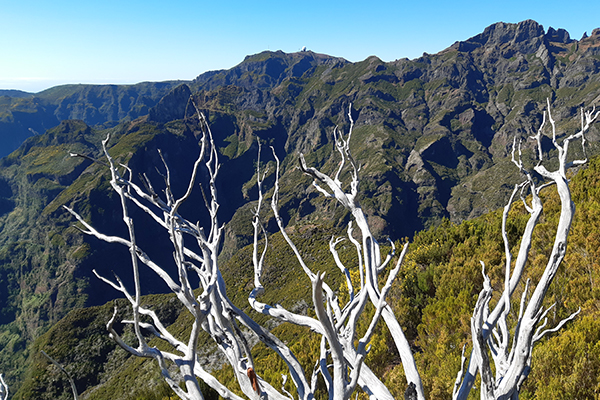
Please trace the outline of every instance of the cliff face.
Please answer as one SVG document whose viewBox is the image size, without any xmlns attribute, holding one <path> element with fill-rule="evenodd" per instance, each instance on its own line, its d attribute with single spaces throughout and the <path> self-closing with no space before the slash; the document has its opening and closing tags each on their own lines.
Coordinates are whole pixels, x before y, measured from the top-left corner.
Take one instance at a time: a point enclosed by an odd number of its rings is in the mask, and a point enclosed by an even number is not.
<svg viewBox="0 0 600 400">
<path fill-rule="evenodd" d="M 120 120 L 131 120 L 148 114 L 150 108 L 156 105 L 159 100 L 181 82 L 146 82 L 134 85 L 67 85 L 54 87 L 35 94 L 13 91 L 0 91 L 0 157 L 4 157 L 16 149 L 28 137 L 40 134 L 68 119 L 79 119 L 90 125 L 100 125 L 107 124 L 114 127 Z"/>
<path fill-rule="evenodd" d="M 154 167 L 162 165 L 156 149 L 161 148 L 171 169 L 175 190 L 183 190 L 198 150 L 196 129 L 189 118 L 196 110 L 189 103 L 190 95 L 209 120 L 223 163 L 218 182 L 221 221 L 227 225 L 222 258 L 227 259 L 250 241 L 250 214 L 256 194 L 251 182 L 254 176 L 258 140 L 273 147 L 283 162 L 281 210 L 287 224 L 301 226 L 326 225 L 333 230 L 343 227 L 347 217 L 311 189 L 309 180 L 296 169 L 298 152 L 306 155 L 308 163 L 331 173 L 339 162 L 332 149 L 334 127 L 347 133 L 349 109 L 355 124 L 351 145 L 357 161 L 361 164 L 361 203 L 379 237 L 399 238 L 439 223 L 444 217 L 457 222 L 502 206 L 519 175 L 509 159 L 514 137 L 525 139 L 540 126 L 547 98 L 551 101 L 560 132 L 577 129 L 579 107 L 596 104 L 600 99 L 600 29 L 577 42 L 565 30 L 545 29 L 532 20 L 517 24 L 495 23 L 480 34 L 434 55 L 425 54 L 416 60 L 403 59 L 386 63 L 373 56 L 358 63 L 307 51 L 298 53 L 266 52 L 247 57 L 241 64 L 229 70 L 207 72 L 191 82 L 148 83 L 131 86 L 74 86 L 54 88 L 31 97 L 0 97 L 0 137 L 15 138 L 30 128 L 40 134 L 26 140 L 19 149 L 0 161 L 0 281 L 8 282 L 6 291 L 0 291 L 0 331 L 0 370 L 13 371 L 13 380 L 21 379 L 30 341 L 74 307 L 103 303 L 116 295 L 97 283 L 90 270 L 95 268 L 109 276 L 113 270 L 127 270 L 126 250 L 108 247 L 81 236 L 60 206 L 71 205 L 107 233 L 122 233 L 118 204 L 110 194 L 107 173 L 100 163 L 68 156 L 70 151 L 101 158 L 100 141 L 111 132 L 114 153 L 137 174 L 145 172 L 157 183 L 163 179 Z M 169 263 L 170 252 L 142 221 L 140 240 L 163 261 Z M 201 222 L 205 217 L 194 204 L 204 204 L 200 192 L 185 210 Z M 600 135 L 596 127 L 590 132 L 591 154 L 598 153 Z M 526 141 L 522 142 L 526 160 L 532 152 Z M 165 291 L 148 280 L 150 292 Z M 265 184 L 273 184 L 272 167 Z M 107 251 L 113 256 L 109 264 L 104 259 Z M 263 153 L 264 163 L 271 158 Z"/>
</svg>

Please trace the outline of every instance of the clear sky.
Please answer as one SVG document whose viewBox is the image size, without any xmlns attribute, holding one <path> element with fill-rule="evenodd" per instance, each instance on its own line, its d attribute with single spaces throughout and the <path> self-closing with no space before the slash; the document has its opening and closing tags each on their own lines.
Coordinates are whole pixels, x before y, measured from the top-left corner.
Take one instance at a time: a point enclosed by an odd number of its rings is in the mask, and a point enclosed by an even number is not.
<svg viewBox="0 0 600 400">
<path fill-rule="evenodd" d="M 375 55 L 385 61 L 419 57 L 423 52 L 437 53 L 458 40 L 465 40 L 483 31 L 485 27 L 497 22 L 517 22 L 527 19 L 534 19 L 545 27 L 565 28 L 574 40 L 600 26 L 600 2 L 576 3 L 552 0 L 540 1 L 513 0 L 477 1 L 406 1 L 402 0 L 356 1 L 305 0 L 300 2 L 287 1 L 175 0 L 162 1 L 150 0 L 0 0 L 0 89 L 18 89 L 33 92 L 64 83 L 134 83 L 142 81 L 189 80 L 206 71 L 230 68 L 241 62 L 245 56 L 267 50 L 298 51 L 304 46 L 313 51 L 341 57 L 354 62 Z"/>
</svg>

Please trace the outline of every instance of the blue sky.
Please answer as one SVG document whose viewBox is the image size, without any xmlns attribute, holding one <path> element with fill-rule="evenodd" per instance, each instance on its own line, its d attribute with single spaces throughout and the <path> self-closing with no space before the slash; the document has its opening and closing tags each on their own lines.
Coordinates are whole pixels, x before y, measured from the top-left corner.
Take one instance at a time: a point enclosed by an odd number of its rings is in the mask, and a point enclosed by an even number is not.
<svg viewBox="0 0 600 400">
<path fill-rule="evenodd" d="M 176 79 L 189 80 L 208 70 L 227 69 L 241 62 L 245 56 L 267 50 L 299 51 L 304 45 L 311 50 L 356 61 L 375 55 L 385 61 L 419 57 L 423 52 L 437 53 L 458 40 L 465 40 L 483 31 L 486 26 L 496 22 L 516 22 L 533 18 L 545 27 L 564 28 L 576 39 L 600 26 L 600 2 L 585 4 L 551 0 L 543 1 L 427 1 L 319 1 L 307 0 L 300 2 L 274 1 L 235 1 L 171 0 L 167 1 L 89 0 L 0 0 L 0 89 L 17 89 L 36 92 L 55 85 L 67 83 L 130 83 Z"/>
</svg>

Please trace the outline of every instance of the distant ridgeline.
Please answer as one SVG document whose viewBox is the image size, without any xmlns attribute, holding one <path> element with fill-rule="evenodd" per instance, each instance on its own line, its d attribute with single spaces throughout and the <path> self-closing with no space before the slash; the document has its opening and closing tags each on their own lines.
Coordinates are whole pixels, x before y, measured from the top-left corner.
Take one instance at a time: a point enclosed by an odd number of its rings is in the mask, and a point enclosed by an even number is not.
<svg viewBox="0 0 600 400">
<path fill-rule="evenodd" d="M 478 242 L 463 255 L 477 266 L 482 251 L 499 266 L 502 252 L 496 239 L 498 214 L 483 215 L 503 205 L 519 176 L 509 157 L 514 137 L 525 139 L 539 128 L 548 98 L 561 131 L 576 131 L 580 107 L 600 104 L 600 29 L 577 41 L 564 30 L 545 29 L 531 20 L 516 24 L 496 23 L 480 34 L 436 54 L 384 63 L 375 56 L 358 63 L 308 51 L 296 53 L 266 52 L 250 56 L 232 69 L 208 72 L 189 82 L 177 81 L 131 85 L 65 85 L 34 94 L 0 90 L 0 162 L 0 372 L 4 372 L 16 398 L 69 398 L 68 384 L 38 357 L 38 350 L 55 348 L 57 357 L 68 364 L 82 391 L 104 382 L 95 393 L 110 398 L 134 398 L 135 390 L 108 389 L 114 375 L 123 377 L 147 364 L 125 364 L 125 355 L 116 351 L 102 328 L 111 306 L 74 311 L 61 321 L 73 309 L 104 304 L 119 294 L 94 278 L 92 268 L 109 277 L 112 270 L 130 283 L 127 249 L 107 245 L 81 235 L 61 205 L 71 206 L 106 234 L 124 234 L 118 201 L 110 192 L 108 169 L 90 159 L 101 159 L 101 141 L 111 132 L 111 154 L 138 174 L 146 173 L 160 191 L 161 185 L 159 148 L 170 168 L 174 192 L 183 193 L 199 149 L 190 96 L 209 120 L 223 163 L 217 184 L 226 236 L 221 256 L 236 271 L 243 267 L 252 231 L 250 221 L 256 193 L 253 183 L 258 141 L 273 146 L 283 161 L 281 213 L 302 241 L 319 242 L 344 228 L 348 216 L 310 188 L 310 180 L 295 169 L 297 153 L 304 153 L 309 164 L 333 172 L 339 160 L 332 153 L 333 128 L 348 129 L 347 113 L 351 103 L 355 128 L 351 147 L 361 167 L 361 203 L 378 238 L 416 237 L 415 264 L 413 287 L 403 289 L 415 311 L 406 313 L 408 330 L 415 345 L 423 349 L 422 362 L 434 363 L 434 357 L 460 359 L 460 353 L 434 353 L 430 338 L 419 327 L 424 318 L 440 320 L 439 334 L 453 346 L 461 341 L 465 322 L 437 315 L 455 303 L 468 310 L 481 285 L 479 271 L 467 274 L 451 267 L 464 243 Z M 141 247 L 167 265 L 171 262 L 171 245 L 139 223 Z M 570 293 L 556 293 L 560 313 L 572 304 L 588 305 L 590 317 L 599 297 L 584 298 L 575 287 Z M 583 343 L 589 343 L 600 328 L 584 316 L 562 335 L 574 335 Z M 598 174 L 590 172 L 575 195 L 597 204 L 587 193 L 597 187 Z M 180 212 L 202 222 L 206 217 L 192 204 L 203 201 L 200 190 Z M 172 323 L 182 317 L 157 295 L 150 298 Z M 572 242 L 590 237 L 586 255 L 598 252 L 597 233 L 590 227 Z M 596 125 L 589 134 L 589 156 L 600 152 L 600 133 Z M 144 270 L 144 287 L 151 293 L 165 293 L 169 289 L 154 282 Z M 595 261 L 576 261 L 598 282 L 599 267 Z M 444 397 L 447 393 L 433 377 L 425 379 L 429 392 Z M 238 286 L 239 296 L 231 295 L 243 307 L 247 292 Z M 533 152 L 530 143 L 523 141 L 524 158 Z M 443 223 L 438 231 L 414 233 Z M 77 336 L 79 327 L 88 327 L 85 338 Z M 563 346 L 559 339 L 550 339 L 548 346 Z M 437 371 L 447 384 L 449 371 Z M 395 369 L 381 369 L 394 380 Z M 394 363 L 381 352 L 382 363 Z M 458 227 L 450 224 L 477 218 Z M 273 184 L 272 168 L 265 184 Z M 93 348 L 99 353 L 82 357 Z M 69 157 L 70 152 L 88 157 Z M 272 220 L 266 228 L 274 232 Z M 152 377 L 157 371 L 144 370 Z"/>
</svg>

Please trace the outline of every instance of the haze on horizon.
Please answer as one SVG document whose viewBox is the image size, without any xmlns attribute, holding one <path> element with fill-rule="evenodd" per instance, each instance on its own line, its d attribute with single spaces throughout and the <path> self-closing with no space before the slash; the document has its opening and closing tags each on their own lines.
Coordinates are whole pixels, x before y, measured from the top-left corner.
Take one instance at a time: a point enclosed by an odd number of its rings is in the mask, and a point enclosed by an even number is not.
<svg viewBox="0 0 600 400">
<path fill-rule="evenodd" d="M 310 50 L 344 58 L 355 63 L 375 54 L 384 61 L 420 57 L 423 52 L 437 53 L 458 40 L 465 40 L 481 32 L 488 26 L 499 21 L 515 23 L 532 18 L 545 27 L 565 28 L 574 40 L 600 26 L 597 16 L 600 11 L 600 3 L 592 2 L 584 6 L 567 8 L 556 0 L 526 2 L 510 0 L 499 3 L 468 1 L 445 2 L 438 0 L 428 2 L 426 7 L 415 2 L 385 0 L 369 7 L 356 0 L 328 2 L 309 0 L 300 5 L 273 1 L 246 2 L 237 0 L 229 2 L 134 0 L 124 2 L 115 0 L 85 2 L 70 0 L 25 0 L 18 2 L 5 2 L 0 13 L 0 89 L 17 89 L 35 93 L 56 85 L 74 83 L 107 84 L 126 84 L 144 81 L 191 80 L 205 71 L 231 68 L 241 62 L 245 56 L 267 50 L 298 51 L 305 46 Z"/>
</svg>

